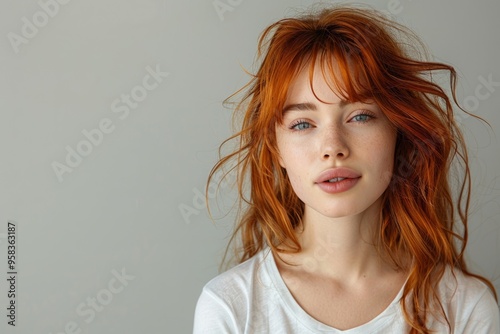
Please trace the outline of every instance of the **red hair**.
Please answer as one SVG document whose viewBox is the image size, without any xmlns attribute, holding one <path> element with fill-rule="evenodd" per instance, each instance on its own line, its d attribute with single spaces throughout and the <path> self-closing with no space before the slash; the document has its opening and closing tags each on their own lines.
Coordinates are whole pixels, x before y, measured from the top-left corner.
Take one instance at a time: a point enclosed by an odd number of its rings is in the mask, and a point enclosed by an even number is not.
<svg viewBox="0 0 500 334">
<path fill-rule="evenodd" d="M 406 320 L 412 328 L 411 333 L 429 333 L 426 323 L 429 314 L 441 315 L 447 320 L 435 289 L 446 268 L 457 268 L 467 275 L 476 277 L 487 284 L 496 296 L 493 285 L 486 279 L 468 271 L 464 258 L 468 233 L 467 226 L 470 191 L 470 173 L 464 139 L 454 119 L 452 101 L 458 106 L 455 93 L 456 73 L 451 65 L 425 60 L 424 46 L 411 31 L 372 10 L 353 7 L 335 7 L 296 18 L 284 18 L 265 29 L 259 40 L 258 54 L 261 61 L 260 68 L 243 90 L 247 90 L 234 111 L 244 113 L 241 130 L 224 142 L 221 146 L 232 140 L 239 140 L 238 149 L 219 160 L 210 173 L 209 180 L 226 165 L 232 165 L 237 172 L 237 183 L 241 200 L 239 220 L 229 244 L 240 234 L 242 243 L 237 251 L 237 262 L 244 262 L 268 245 L 276 255 L 282 252 L 299 253 L 302 247 L 293 233 L 301 224 L 304 206 L 295 194 L 283 168 L 279 165 L 275 131 L 276 124 L 282 122 L 282 112 L 289 86 L 303 66 L 310 66 L 311 71 L 318 62 L 325 76 L 333 79 L 335 89 L 348 101 L 374 101 L 397 129 L 398 134 L 392 179 L 383 196 L 380 227 L 376 242 L 381 254 L 388 254 L 395 265 L 409 273 L 401 304 Z M 451 163 L 456 162 L 464 171 L 455 196 L 449 180 Z M 434 73 L 448 74 L 451 91 L 451 99 L 433 79 Z"/>
</svg>

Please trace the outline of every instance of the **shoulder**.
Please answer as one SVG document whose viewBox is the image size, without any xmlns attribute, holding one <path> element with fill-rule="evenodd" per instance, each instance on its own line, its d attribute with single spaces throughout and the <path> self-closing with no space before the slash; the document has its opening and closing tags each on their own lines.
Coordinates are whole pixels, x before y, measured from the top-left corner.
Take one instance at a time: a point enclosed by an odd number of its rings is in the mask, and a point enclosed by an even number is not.
<svg viewBox="0 0 500 334">
<path fill-rule="evenodd" d="M 447 267 L 438 285 L 439 296 L 447 302 L 451 302 L 466 305 L 475 304 L 485 296 L 490 296 L 494 299 L 489 287 L 482 281 L 475 277 L 464 274 L 461 270 Z"/>
<path fill-rule="evenodd" d="M 264 273 L 264 261 L 266 255 L 270 256 L 266 250 L 262 250 L 253 257 L 242 263 L 217 276 L 208 282 L 204 287 L 196 305 L 194 329 L 194 333 L 232 333 L 236 332 L 247 324 L 248 320 L 248 315 L 252 308 L 258 308 L 263 306 L 259 304 L 265 303 L 265 292 L 257 282 L 266 280 L 266 275 Z"/>
<path fill-rule="evenodd" d="M 203 291 L 211 294 L 219 298 L 228 302 L 238 298 L 238 296 L 248 294 L 253 285 L 254 280 L 262 276 L 262 268 L 263 262 L 267 253 L 264 249 L 253 257 L 217 276 L 211 280 L 204 286 Z"/>
<path fill-rule="evenodd" d="M 499 326 L 499 309 L 494 297 L 488 286 L 476 277 L 467 275 L 458 269 L 447 268 L 437 287 L 437 292 L 445 312 L 451 324 L 453 324 L 455 333 L 496 333 L 500 331 Z"/>
</svg>

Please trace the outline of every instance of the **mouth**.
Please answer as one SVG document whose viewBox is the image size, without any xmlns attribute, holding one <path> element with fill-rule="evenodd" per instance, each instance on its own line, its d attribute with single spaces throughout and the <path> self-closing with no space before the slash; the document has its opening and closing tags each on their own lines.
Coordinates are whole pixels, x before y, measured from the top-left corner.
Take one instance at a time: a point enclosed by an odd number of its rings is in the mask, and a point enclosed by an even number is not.
<svg viewBox="0 0 500 334">
<path fill-rule="evenodd" d="M 334 168 L 328 169 L 323 172 L 316 178 L 315 183 L 319 184 L 326 183 L 336 183 L 341 182 L 346 180 L 357 179 L 361 177 L 361 174 L 358 172 L 349 168 L 343 167 Z"/>
<path fill-rule="evenodd" d="M 343 180 L 347 179 L 347 177 L 337 177 L 335 178 L 334 178 L 324 181 L 326 183 L 334 183 L 339 182 Z"/>
<path fill-rule="evenodd" d="M 323 191 L 329 194 L 336 194 L 345 192 L 356 186 L 361 177 L 361 175 L 354 173 L 348 174 L 350 176 L 345 176 L 346 174 L 343 174 L 343 176 L 331 176 L 332 172 L 330 170 L 330 175 L 325 176 L 325 175 L 316 182 L 316 185 Z"/>
</svg>

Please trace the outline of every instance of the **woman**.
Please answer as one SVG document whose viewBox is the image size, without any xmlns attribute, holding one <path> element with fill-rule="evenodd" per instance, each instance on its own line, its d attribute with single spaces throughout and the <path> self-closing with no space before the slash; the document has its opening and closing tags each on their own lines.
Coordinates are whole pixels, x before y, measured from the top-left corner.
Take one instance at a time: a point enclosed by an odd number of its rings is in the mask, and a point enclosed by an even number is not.
<svg viewBox="0 0 500 334">
<path fill-rule="evenodd" d="M 500 333 L 499 317 L 494 288 L 488 280 L 468 271 L 464 258 L 466 244 L 470 178 L 467 155 L 462 136 L 453 116 L 452 102 L 456 103 L 455 90 L 456 73 L 452 66 L 422 59 L 419 39 L 406 29 L 371 10 L 352 7 L 335 7 L 300 17 L 280 20 L 266 29 L 259 42 L 261 64 L 237 110 L 245 111 L 241 131 L 229 139 L 239 139 L 239 149 L 218 161 L 210 176 L 229 165 L 237 167 L 240 198 L 245 204 L 233 237 L 241 236 L 239 265 L 216 277 L 205 286 L 197 304 L 194 329 L 196 333 Z M 436 72 L 447 72 L 450 78 L 451 98 L 432 80 Z M 450 180 L 450 167 L 453 160 L 463 168 L 462 180 L 454 192 Z"/>
</svg>

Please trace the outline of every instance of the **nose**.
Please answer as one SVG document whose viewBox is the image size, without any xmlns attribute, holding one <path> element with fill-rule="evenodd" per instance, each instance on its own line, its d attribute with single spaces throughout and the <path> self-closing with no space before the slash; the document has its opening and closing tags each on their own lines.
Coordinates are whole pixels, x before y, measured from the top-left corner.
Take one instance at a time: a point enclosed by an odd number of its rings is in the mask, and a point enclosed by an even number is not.
<svg viewBox="0 0 500 334">
<path fill-rule="evenodd" d="M 344 159 L 348 157 L 350 152 L 346 135 L 341 128 L 337 127 L 329 127 L 324 129 L 321 138 L 320 153 L 325 160 L 332 159 Z"/>
</svg>

